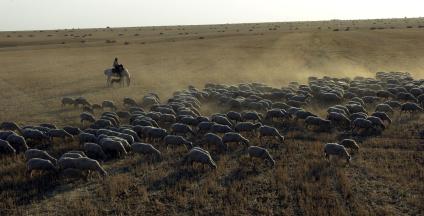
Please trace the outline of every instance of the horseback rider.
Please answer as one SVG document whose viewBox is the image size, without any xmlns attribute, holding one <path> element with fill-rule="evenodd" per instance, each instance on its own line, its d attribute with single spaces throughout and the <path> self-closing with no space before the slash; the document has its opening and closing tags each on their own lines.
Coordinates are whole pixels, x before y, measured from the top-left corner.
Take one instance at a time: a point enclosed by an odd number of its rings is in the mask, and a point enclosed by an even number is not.
<svg viewBox="0 0 424 216">
<path fill-rule="evenodd" d="M 120 77 L 123 69 L 123 65 L 118 63 L 118 58 L 116 57 L 113 63 L 113 72 L 117 73 Z"/>
</svg>

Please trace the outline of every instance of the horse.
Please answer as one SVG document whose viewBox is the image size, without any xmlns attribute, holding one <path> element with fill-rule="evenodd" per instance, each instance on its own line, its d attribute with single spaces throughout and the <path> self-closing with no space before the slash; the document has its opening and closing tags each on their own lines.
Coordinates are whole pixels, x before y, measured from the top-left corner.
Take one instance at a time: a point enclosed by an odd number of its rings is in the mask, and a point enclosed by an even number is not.
<svg viewBox="0 0 424 216">
<path fill-rule="evenodd" d="M 123 68 L 122 72 L 121 70 L 121 75 L 120 77 L 117 73 L 113 73 L 113 72 L 112 68 L 109 68 L 105 70 L 104 73 L 107 77 L 107 81 L 106 84 L 107 86 L 111 86 L 112 82 L 112 78 L 118 78 L 119 82 L 120 82 L 122 78 L 125 79 L 126 83 L 126 84 L 129 88 L 130 84 L 131 78 L 130 74 L 126 68 Z M 123 86 L 125 84 L 121 82 Z"/>
</svg>

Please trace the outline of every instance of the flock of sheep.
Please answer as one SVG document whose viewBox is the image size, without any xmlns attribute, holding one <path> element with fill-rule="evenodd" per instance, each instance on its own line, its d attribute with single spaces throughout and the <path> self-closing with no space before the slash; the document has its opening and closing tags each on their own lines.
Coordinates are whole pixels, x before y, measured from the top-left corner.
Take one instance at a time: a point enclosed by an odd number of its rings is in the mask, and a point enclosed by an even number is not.
<svg viewBox="0 0 424 216">
<path fill-rule="evenodd" d="M 375 78 L 354 77 L 354 79 L 325 77 L 321 78 L 309 77 L 307 85 L 291 82 L 287 87 L 277 88 L 258 83 L 240 84 L 236 85 L 208 84 L 201 91 L 192 86 L 185 90 L 175 92 L 164 104 L 155 93 L 149 93 L 139 102 L 131 98 L 123 98 L 123 110 L 118 111 L 117 105 L 112 101 L 105 100 L 100 104 L 93 104 L 83 97 L 74 98 L 66 97 L 62 99 L 62 105 L 83 108 L 80 117 L 81 127 L 66 126 L 61 129 L 52 124 L 41 124 L 37 126 L 20 126 L 13 122 L 3 122 L 0 126 L 0 154 L 24 154 L 27 162 L 27 175 L 32 176 L 35 171 L 59 173 L 68 176 L 86 177 L 91 172 L 97 172 L 104 177 L 107 173 L 100 163 L 115 158 L 120 158 L 132 152 L 144 155 L 152 161 L 164 160 L 162 151 L 170 147 L 185 146 L 186 151 L 180 159 L 181 165 L 185 164 L 202 163 L 214 169 L 218 166 L 214 159 L 217 154 L 225 154 L 236 149 L 244 149 L 248 156 L 264 160 L 272 167 L 276 163 L 267 149 L 272 142 L 285 147 L 285 132 L 292 130 L 311 130 L 317 133 L 326 133 L 333 132 L 347 134 L 351 138 L 323 145 L 323 152 L 326 158 L 334 156 L 350 161 L 351 154 L 359 152 L 359 146 L 354 139 L 380 135 L 392 122 L 391 117 L 396 112 L 414 114 L 423 111 L 424 97 L 424 80 L 414 80 L 408 72 L 377 72 Z M 46 151 L 37 149 L 47 147 L 58 139 L 66 143 L 78 140 L 80 145 L 78 149 L 64 153 L 57 160 Z M 201 105 L 213 103 L 228 111 L 205 116 L 201 114 Z M 314 106 L 328 108 L 325 118 L 307 110 Z M 260 141 L 252 146 L 256 136 Z"/>
</svg>

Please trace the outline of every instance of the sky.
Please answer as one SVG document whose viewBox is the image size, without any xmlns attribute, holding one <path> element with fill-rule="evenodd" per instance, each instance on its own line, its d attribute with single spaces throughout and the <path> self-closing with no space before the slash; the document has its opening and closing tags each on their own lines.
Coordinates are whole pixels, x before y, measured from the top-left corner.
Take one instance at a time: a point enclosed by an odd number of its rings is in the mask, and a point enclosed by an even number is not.
<svg viewBox="0 0 424 216">
<path fill-rule="evenodd" d="M 169 0 L 44 0 L 0 0 L 0 31 L 55 29 L 74 28 L 115 27 L 177 25 L 215 24 L 230 23 L 273 22 L 342 19 L 361 19 L 384 18 L 419 17 L 424 16 L 424 0 L 307 0 Z"/>
</svg>

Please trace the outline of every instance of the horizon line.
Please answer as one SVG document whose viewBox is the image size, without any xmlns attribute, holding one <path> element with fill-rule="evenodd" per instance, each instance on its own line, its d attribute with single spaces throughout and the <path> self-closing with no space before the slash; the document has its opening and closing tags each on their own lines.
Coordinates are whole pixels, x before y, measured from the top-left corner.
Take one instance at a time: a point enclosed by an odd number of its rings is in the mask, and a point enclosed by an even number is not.
<svg viewBox="0 0 424 216">
<path fill-rule="evenodd" d="M 277 21 L 251 22 L 217 23 L 213 23 L 191 24 L 180 24 L 158 25 L 151 25 L 129 26 L 115 26 L 93 27 L 87 27 L 57 28 L 35 29 L 26 29 L 4 30 L 0 29 L 0 32 L 14 32 L 37 31 L 46 31 L 69 30 L 84 30 L 93 29 L 116 28 L 137 28 L 160 27 L 168 27 L 191 26 L 203 26 L 226 25 L 232 25 L 255 24 L 279 23 L 293 23 L 312 22 L 316 22 L 347 21 L 358 21 L 381 20 L 391 20 L 414 19 L 423 19 L 424 17 L 408 17 L 404 17 L 380 18 L 369 18 L 347 19 L 339 19 L 335 18 L 329 19 L 305 20 L 295 20 Z"/>
</svg>

